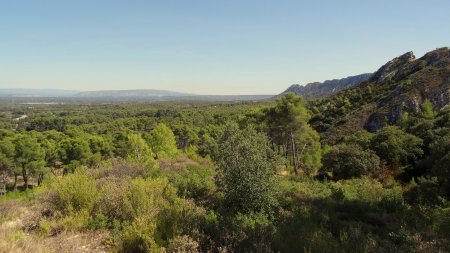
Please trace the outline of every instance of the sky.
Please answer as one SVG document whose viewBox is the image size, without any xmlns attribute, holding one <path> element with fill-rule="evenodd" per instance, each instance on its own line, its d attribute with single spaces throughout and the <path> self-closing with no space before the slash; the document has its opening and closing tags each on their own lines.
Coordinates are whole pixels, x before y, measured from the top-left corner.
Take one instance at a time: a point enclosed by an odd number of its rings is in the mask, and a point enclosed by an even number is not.
<svg viewBox="0 0 450 253">
<path fill-rule="evenodd" d="M 387 61 L 408 51 L 414 51 L 417 57 L 438 47 L 450 46 L 450 0 L 383 0 L 373 1 L 353 0 L 327 1 L 201 0 L 120 0 L 0 0 L 0 88 L 51 88 L 77 90 L 147 89 L 161 89 L 200 94 L 278 94 L 292 84 L 305 84 L 311 82 L 345 77 L 375 71 Z"/>
</svg>

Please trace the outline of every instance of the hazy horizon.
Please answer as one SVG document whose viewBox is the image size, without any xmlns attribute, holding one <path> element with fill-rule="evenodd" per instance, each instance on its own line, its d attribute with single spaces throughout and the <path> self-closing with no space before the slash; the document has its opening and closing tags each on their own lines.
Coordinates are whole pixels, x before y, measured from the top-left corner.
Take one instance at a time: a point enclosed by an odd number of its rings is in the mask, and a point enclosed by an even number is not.
<svg viewBox="0 0 450 253">
<path fill-rule="evenodd" d="M 373 72 L 386 62 L 408 51 L 413 51 L 417 58 L 436 48 L 450 45 L 450 37 L 441 36 L 450 20 L 450 2 L 438 0 L 430 1 L 380 1 L 367 3 L 359 1 L 327 1 L 303 3 L 299 1 L 232 1 L 222 2 L 200 1 L 178 1 L 164 2 L 142 1 L 67 1 L 45 0 L 24 3 L 18 1 L 0 2 L 0 26 L 2 33 L 0 44 L 0 88 L 54 89 L 88 91 L 103 90 L 153 89 L 197 94 L 226 95 L 278 94 L 293 84 L 305 84 Z"/>
</svg>

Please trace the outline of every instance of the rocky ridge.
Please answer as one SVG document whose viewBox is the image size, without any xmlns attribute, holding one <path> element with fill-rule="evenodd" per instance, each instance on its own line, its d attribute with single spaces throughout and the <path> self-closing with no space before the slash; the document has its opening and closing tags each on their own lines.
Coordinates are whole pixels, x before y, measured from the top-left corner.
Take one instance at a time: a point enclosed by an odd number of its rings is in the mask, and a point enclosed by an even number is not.
<svg viewBox="0 0 450 253">
<path fill-rule="evenodd" d="M 367 80 L 312 103 L 311 107 L 314 115 L 311 122 L 316 129 L 323 134 L 328 135 L 329 139 L 337 140 L 359 128 L 373 132 L 387 125 L 401 124 L 404 113 L 413 114 L 420 112 L 420 106 L 426 100 L 430 100 L 436 112 L 450 106 L 450 50 L 447 46 L 427 53 L 423 56 L 417 59 L 411 51 L 391 60 L 381 67 Z"/>
<path fill-rule="evenodd" d="M 346 88 L 352 87 L 359 84 L 364 81 L 368 80 L 372 75 L 371 73 L 359 74 L 361 75 L 351 76 L 340 79 L 327 80 L 323 82 L 317 82 L 309 83 L 303 86 L 299 84 L 295 84 L 291 86 L 285 91 L 280 95 L 291 92 L 297 94 L 301 96 L 307 100 L 324 97 L 330 95 Z"/>
</svg>

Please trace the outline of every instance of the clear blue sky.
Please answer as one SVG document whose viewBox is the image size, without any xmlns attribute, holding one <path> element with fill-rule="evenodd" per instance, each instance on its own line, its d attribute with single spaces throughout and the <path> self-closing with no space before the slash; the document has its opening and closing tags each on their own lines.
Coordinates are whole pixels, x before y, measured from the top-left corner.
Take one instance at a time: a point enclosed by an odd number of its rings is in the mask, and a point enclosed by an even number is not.
<svg viewBox="0 0 450 253">
<path fill-rule="evenodd" d="M 373 71 L 390 59 L 408 51 L 413 51 L 419 56 L 438 47 L 450 46 L 450 0 L 440 0 L 317 1 L 191 0 L 163 0 L 159 1 L 121 0 L 0 0 L 0 88 L 53 88 L 87 90 L 148 88 L 163 89 L 203 94 L 274 94 L 282 91 L 293 83 L 305 84 L 309 82 L 343 77 Z"/>
</svg>

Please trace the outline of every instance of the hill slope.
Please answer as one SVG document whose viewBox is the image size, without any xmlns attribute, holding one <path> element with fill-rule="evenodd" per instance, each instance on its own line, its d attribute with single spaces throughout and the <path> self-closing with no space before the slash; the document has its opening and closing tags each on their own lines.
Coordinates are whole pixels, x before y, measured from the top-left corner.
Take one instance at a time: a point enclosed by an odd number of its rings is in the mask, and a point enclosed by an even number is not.
<svg viewBox="0 0 450 253">
<path fill-rule="evenodd" d="M 361 127 L 371 131 L 375 131 L 388 124 L 400 124 L 404 113 L 414 114 L 420 112 L 420 106 L 426 98 L 432 102 L 434 110 L 439 110 L 450 105 L 450 49 L 446 47 L 433 50 L 417 60 L 411 51 L 390 61 L 384 65 L 367 80 L 353 87 L 341 91 L 327 98 L 310 102 L 310 109 L 316 114 L 311 120 L 312 125 L 330 140 L 337 140 Z"/>
</svg>

